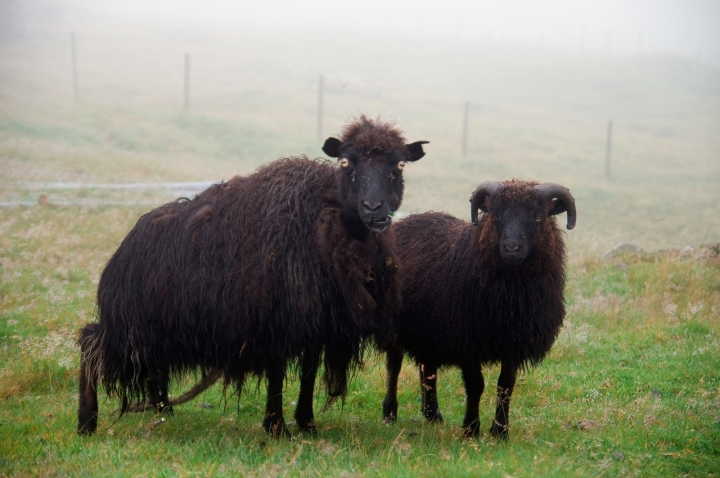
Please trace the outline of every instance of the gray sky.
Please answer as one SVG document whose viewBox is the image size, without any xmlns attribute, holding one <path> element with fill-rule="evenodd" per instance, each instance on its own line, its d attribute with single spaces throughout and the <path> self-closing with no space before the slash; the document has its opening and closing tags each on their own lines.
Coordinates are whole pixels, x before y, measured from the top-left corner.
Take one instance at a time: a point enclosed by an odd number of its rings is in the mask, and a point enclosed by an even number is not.
<svg viewBox="0 0 720 478">
<path fill-rule="evenodd" d="M 343 1 L 313 0 L 309 1 L 273 0 L 246 2 L 222 0 L 126 0 L 119 2 L 76 0 L 69 4 L 132 18 L 155 21 L 178 28 L 235 27 L 265 27 L 336 30 L 350 34 L 362 32 L 416 38 L 455 38 L 484 43 L 526 45 L 579 52 L 583 44 L 586 52 L 637 53 L 641 48 L 644 53 L 677 53 L 692 59 L 696 58 L 699 50 L 703 63 L 720 66 L 720 0 L 548 0 L 544 1 L 518 0 L 501 1 L 433 0 L 398 1 L 388 0 Z"/>
</svg>

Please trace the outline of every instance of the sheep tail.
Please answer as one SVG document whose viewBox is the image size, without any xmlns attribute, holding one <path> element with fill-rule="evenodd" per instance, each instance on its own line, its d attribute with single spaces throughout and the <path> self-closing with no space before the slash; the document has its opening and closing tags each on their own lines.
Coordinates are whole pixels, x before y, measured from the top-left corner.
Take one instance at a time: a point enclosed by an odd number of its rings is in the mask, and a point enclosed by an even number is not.
<svg viewBox="0 0 720 478">
<path fill-rule="evenodd" d="M 169 405 L 173 406 L 183 404 L 193 399 L 202 393 L 215 383 L 223 374 L 223 372 L 219 370 L 213 370 L 208 373 L 203 372 L 201 379 L 189 390 L 178 397 L 169 399 Z M 133 413 L 137 413 L 156 409 L 155 405 L 146 400 L 128 407 L 127 412 Z"/>
</svg>

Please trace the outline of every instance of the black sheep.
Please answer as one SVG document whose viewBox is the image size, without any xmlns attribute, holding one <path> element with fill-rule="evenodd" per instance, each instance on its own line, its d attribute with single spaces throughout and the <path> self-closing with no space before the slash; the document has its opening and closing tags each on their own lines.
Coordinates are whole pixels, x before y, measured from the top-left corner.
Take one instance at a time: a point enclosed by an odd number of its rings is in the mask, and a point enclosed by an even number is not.
<svg viewBox="0 0 720 478">
<path fill-rule="evenodd" d="M 322 149 L 327 155 L 339 158 L 339 164 L 300 157 L 282 159 L 259 168 L 254 174 L 214 185 L 191 200 L 181 199 L 158 208 L 143 216 L 129 233 L 103 270 L 97 291 L 98 323 L 88 324 L 81 332 L 80 395 L 78 433 L 90 434 L 98 427 L 97 385 L 100 381 L 109 395 L 121 398 L 121 414 L 139 407 L 147 399 L 158 412 L 172 413 L 167 387 L 171 377 L 200 370 L 205 378 L 199 385 L 209 386 L 220 373 L 240 390 L 248 373 L 266 377 L 268 385 L 264 429 L 275 437 L 289 435 L 282 411 L 282 390 L 288 363 L 298 363 L 301 383 L 295 418 L 301 431 L 315 432 L 312 398 L 317 370 L 323 356 L 328 397 L 345 396 L 348 370 L 359 363 L 367 339 L 387 325 L 400 306 L 397 268 L 390 234 L 380 234 L 390 227 L 392 213 L 399 207 L 403 192 L 402 170 L 406 163 L 423 157 L 422 141 L 407 145 L 402 133 L 390 124 L 362 117 L 346 126 L 340 138 L 328 138 Z"/>
<path fill-rule="evenodd" d="M 383 403 L 383 416 L 386 421 L 395 421 L 397 416 L 397 380 L 405 351 L 419 364 L 423 413 L 427 420 L 442 422 L 437 399 L 436 384 L 438 367 L 452 365 L 460 367 L 467 395 L 466 410 L 463 425 L 466 438 L 479 435 L 479 401 L 485 387 L 481 365 L 501 362 L 497 393 L 497 407 L 491 434 L 507 438 L 510 400 L 518 369 L 539 363 L 549 351 L 561 328 L 565 313 L 563 296 L 565 265 L 565 248 L 562 234 L 553 215 L 567 211 L 567 229 L 573 229 L 576 218 L 574 199 L 566 188 L 551 183 L 539 184 L 533 181 L 510 180 L 503 183 L 487 182 L 477 187 L 471 198 L 471 224 L 446 214 L 431 212 L 408 217 L 393 226 L 396 249 L 401 267 L 403 306 L 390 335 L 395 344 L 387 346 L 387 393 Z M 478 207 L 485 213 L 478 223 Z"/>
</svg>

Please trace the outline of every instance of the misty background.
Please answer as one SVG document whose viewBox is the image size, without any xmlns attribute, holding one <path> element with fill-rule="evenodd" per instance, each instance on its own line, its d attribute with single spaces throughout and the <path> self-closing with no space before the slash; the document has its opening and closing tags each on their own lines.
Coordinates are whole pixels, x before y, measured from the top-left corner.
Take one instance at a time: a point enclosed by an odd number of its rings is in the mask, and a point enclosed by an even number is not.
<svg viewBox="0 0 720 478">
<path fill-rule="evenodd" d="M 141 1 L 105 2 L 96 0 L 40 1 L 3 0 L 0 4 L 1 35 L 7 40 L 32 36 L 49 23 L 81 28 L 84 22 L 111 18 L 131 26 L 138 23 L 153 24 L 167 28 L 212 29 L 260 28 L 333 31 L 346 35 L 368 34 L 414 39 L 430 38 L 463 40 L 483 44 L 504 44 L 573 51 L 602 52 L 617 54 L 649 53 L 678 54 L 716 67 L 720 65 L 720 3 L 712 0 L 579 0 L 448 1 L 440 2 L 431 0 L 405 1 L 368 0 L 361 2 L 314 0 L 302 2 L 275 0 L 260 2 L 236 2 L 225 0 L 189 1 Z"/>
<path fill-rule="evenodd" d="M 720 1 L 536 1 L 296 2 L 165 1 L 143 2 L 0 0 L 0 202 L 6 205 L 35 204 L 41 191 L 55 204 L 134 205 L 141 211 L 174 198 L 175 191 L 162 188 L 140 192 L 101 189 L 96 184 L 215 181 L 250 172 L 261 164 L 289 155 L 321 156 L 322 139 L 338 133 L 345 122 L 361 114 L 397 121 L 410 141 L 429 140 L 426 158 L 406 169 L 406 194 L 401 213 L 443 210 L 467 219 L 469 194 L 481 181 L 521 177 L 561 183 L 570 188 L 578 202 L 578 228 L 568 235 L 573 250 L 600 252 L 620 242 L 636 242 L 649 249 L 691 245 L 720 240 Z M 48 182 L 87 186 L 84 190 L 49 187 Z M 609 127 L 610 165 L 607 169 Z"/>
</svg>

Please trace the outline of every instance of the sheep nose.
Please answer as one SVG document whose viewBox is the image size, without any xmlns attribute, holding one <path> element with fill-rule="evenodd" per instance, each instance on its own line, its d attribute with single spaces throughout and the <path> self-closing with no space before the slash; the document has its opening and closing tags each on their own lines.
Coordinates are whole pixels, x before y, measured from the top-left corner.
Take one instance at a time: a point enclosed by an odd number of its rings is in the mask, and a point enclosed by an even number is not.
<svg viewBox="0 0 720 478">
<path fill-rule="evenodd" d="M 520 250 L 520 246 L 518 245 L 505 245 L 505 249 L 510 253 L 514 253 Z"/>
<path fill-rule="evenodd" d="M 373 202 L 363 201 L 363 206 L 366 211 L 372 213 L 377 212 L 381 208 L 384 203 L 383 201 L 379 201 Z"/>
</svg>

